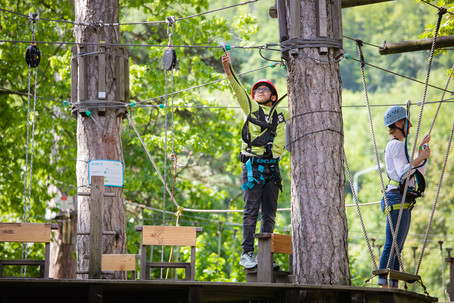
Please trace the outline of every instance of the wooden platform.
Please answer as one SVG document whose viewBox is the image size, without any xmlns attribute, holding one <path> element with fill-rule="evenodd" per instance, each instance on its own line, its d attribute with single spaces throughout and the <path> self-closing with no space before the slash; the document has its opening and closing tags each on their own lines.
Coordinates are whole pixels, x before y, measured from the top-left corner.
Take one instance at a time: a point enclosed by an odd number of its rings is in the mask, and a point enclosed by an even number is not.
<svg viewBox="0 0 454 303">
<path fill-rule="evenodd" d="M 311 302 L 311 295 L 319 293 L 331 293 L 335 301 L 330 302 L 374 303 L 383 302 L 405 303 L 410 302 L 414 303 L 437 302 L 436 298 L 401 290 L 361 287 L 308 285 L 264 283 L 232 283 L 214 282 L 178 281 L 167 280 L 163 281 L 152 281 L 86 280 L 38 279 L 16 278 L 0 280 L 0 302 L 47 302 L 78 302 L 89 303 L 100 302 L 109 303 L 126 302 L 130 303 L 137 302 L 196 303 L 200 302 L 213 303 L 219 302 L 264 303 L 300 303 Z"/>
</svg>

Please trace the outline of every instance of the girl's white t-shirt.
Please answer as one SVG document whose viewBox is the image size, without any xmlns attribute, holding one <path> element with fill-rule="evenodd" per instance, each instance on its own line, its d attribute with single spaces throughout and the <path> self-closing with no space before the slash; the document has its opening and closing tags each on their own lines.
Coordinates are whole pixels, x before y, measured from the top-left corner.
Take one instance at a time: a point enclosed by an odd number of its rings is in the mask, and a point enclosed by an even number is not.
<svg viewBox="0 0 454 303">
<path fill-rule="evenodd" d="M 399 182 L 401 175 L 405 172 L 410 168 L 410 164 L 407 159 L 405 152 L 405 145 L 402 141 L 398 140 L 392 140 L 386 145 L 385 156 L 385 161 L 387 173 L 390 179 Z M 426 170 L 426 164 L 416 169 L 424 175 Z M 387 191 L 398 188 L 398 187 L 392 184 L 388 184 Z M 413 187 L 415 186 L 414 179 L 412 179 L 409 184 L 409 186 Z"/>
</svg>

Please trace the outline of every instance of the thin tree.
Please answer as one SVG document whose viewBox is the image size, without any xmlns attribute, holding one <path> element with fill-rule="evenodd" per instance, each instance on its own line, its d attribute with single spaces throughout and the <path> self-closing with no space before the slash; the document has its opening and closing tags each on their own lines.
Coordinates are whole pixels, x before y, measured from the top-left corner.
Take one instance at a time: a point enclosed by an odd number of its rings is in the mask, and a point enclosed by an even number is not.
<svg viewBox="0 0 454 303">
<path fill-rule="evenodd" d="M 101 159 L 123 161 L 121 134 L 123 115 L 118 109 L 106 107 L 102 108 L 92 108 L 87 112 L 82 103 L 101 104 L 96 100 L 113 101 L 117 98 L 116 70 L 115 62 L 118 52 L 118 48 L 106 45 L 105 47 L 88 44 L 81 44 L 77 46 L 77 54 L 82 55 L 85 62 L 85 73 L 78 73 L 77 101 L 80 105 L 76 108 L 77 120 L 77 181 L 78 191 L 90 191 L 88 176 L 88 160 Z M 75 26 L 74 34 L 77 43 L 97 43 L 116 44 L 120 43 L 120 32 L 118 26 L 102 26 L 106 24 L 119 23 L 119 0 L 89 0 L 87 1 L 75 1 L 75 23 L 93 24 L 89 26 Z M 126 253 L 126 218 L 123 203 L 123 189 L 119 187 L 106 187 L 106 192 L 116 193 L 114 198 L 106 197 L 104 201 L 103 218 L 103 231 L 115 231 L 117 235 L 103 235 L 103 253 Z M 78 197 L 78 231 L 90 231 L 90 197 Z M 88 261 L 83 256 L 89 254 L 89 236 L 79 235 L 77 243 L 78 270 L 88 270 Z M 105 51 L 105 67 L 97 54 L 89 54 L 101 50 Z M 104 75 L 104 82 L 99 80 L 100 73 Z M 117 277 L 122 279 L 122 274 Z M 81 83 L 86 84 L 83 88 Z M 100 88 L 104 85 L 105 89 Z"/>
</svg>

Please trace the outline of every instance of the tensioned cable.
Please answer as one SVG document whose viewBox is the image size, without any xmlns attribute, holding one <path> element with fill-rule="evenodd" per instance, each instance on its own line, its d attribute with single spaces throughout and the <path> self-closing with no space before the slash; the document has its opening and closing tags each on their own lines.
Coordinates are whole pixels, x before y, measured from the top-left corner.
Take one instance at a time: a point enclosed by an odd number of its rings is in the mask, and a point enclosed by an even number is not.
<svg viewBox="0 0 454 303">
<path fill-rule="evenodd" d="M 385 192 L 385 187 L 381 170 L 380 160 L 378 155 L 378 151 L 376 143 L 371 112 L 370 108 L 371 107 L 367 106 L 368 112 L 369 125 L 373 144 L 376 163 L 381 185 L 381 189 L 385 204 L 385 209 L 389 210 L 387 198 Z M 364 69 L 364 57 L 362 51 L 362 40 L 355 40 L 360 58 L 360 64 L 362 80 L 363 87 L 365 98 L 366 104 L 369 105 L 369 101 Z M 393 239 L 391 251 L 390 256 L 392 255 L 392 252 L 395 248 L 397 252 L 398 250 L 395 238 L 397 234 L 397 230 L 394 230 L 389 211 L 386 211 L 388 221 Z M 400 262 L 402 270 L 404 271 L 402 262 L 399 253 L 397 253 L 398 261 Z M 388 258 L 388 263 L 386 267 L 389 268 L 389 264 L 392 257 Z"/>
<path fill-rule="evenodd" d="M 86 108 L 96 108 L 100 107 L 107 108 L 118 108 L 120 104 L 122 108 L 128 106 L 135 107 L 137 103 L 148 101 L 166 97 L 163 95 L 161 96 L 149 99 L 135 103 L 134 102 L 127 104 L 122 101 L 107 101 L 101 100 L 93 101 L 94 102 L 106 104 L 107 105 L 87 105 L 83 103 L 86 101 L 80 102 L 71 103 L 68 101 L 64 101 L 52 99 L 46 97 L 36 96 L 37 99 L 47 100 L 48 101 L 60 103 L 64 105 L 68 105 L 79 106 Z M 192 106 L 182 105 L 178 105 L 173 108 L 186 108 L 209 109 L 233 109 L 240 108 L 240 106 L 222 106 L 196 105 Z M 175 94 L 209 85 L 221 81 L 226 80 L 226 78 L 218 80 L 178 91 L 173 93 Z M 425 104 L 448 103 L 454 103 L 454 97 L 448 99 L 433 101 L 426 101 Z M 405 106 L 405 103 L 396 103 L 394 104 L 370 104 L 369 107 Z M 2 87 L 0 87 L 0 91 L 1 90 L 15 94 L 20 95 L 27 96 L 27 93 L 16 91 Z M 342 108 L 363 108 L 367 107 L 367 105 L 342 105 Z M 146 104 L 142 105 L 136 106 L 145 108 L 150 107 L 165 107 L 158 104 Z M 420 100 L 415 104 L 420 106 Z M 252 72 L 252 71 L 242 73 L 240 74 L 244 74 Z M 88 99 L 86 103 L 91 103 Z M 108 106 L 111 104 L 116 106 Z M 413 103 L 412 106 L 416 106 Z"/>
<path fill-rule="evenodd" d="M 412 81 L 422 84 L 424 84 L 424 82 L 418 80 L 383 68 L 366 62 L 363 63 L 372 67 Z M 167 47 L 166 45 L 146 44 L 123 44 L 103 43 L 102 46 L 119 46 L 142 47 Z M 94 43 L 61 42 L 45 42 L 35 41 L 35 43 L 40 44 L 59 44 L 82 45 L 100 45 L 100 43 Z M 199 45 L 173 45 L 173 47 L 184 48 L 222 48 L 221 46 Z M 231 46 L 231 48 L 246 49 L 260 49 L 264 47 L 264 45 L 259 46 Z M 0 40 L 0 43 L 30 43 L 30 41 L 16 40 Z M 323 62 L 338 62 L 344 58 L 340 58 L 334 61 L 311 58 L 318 61 Z M 443 90 L 442 88 L 429 84 L 428 86 L 439 90 Z M 351 59 L 354 61 L 361 62 L 357 59 L 352 57 L 348 57 L 347 60 Z M 311 57 L 301 53 L 301 55 L 312 58 Z"/>
<path fill-rule="evenodd" d="M 424 0 L 422 0 L 420 1 L 426 4 L 435 8 L 439 9 L 439 7 L 432 4 L 431 3 Z M 452 15 L 453 15 L 453 13 L 447 10 L 446 12 Z"/>
<path fill-rule="evenodd" d="M 86 45 L 97 46 L 115 46 L 122 47 L 120 46 L 139 47 L 167 47 L 167 45 L 157 44 L 131 44 L 111 43 L 89 42 L 73 42 L 55 41 L 57 42 L 49 41 L 34 41 L 33 43 L 39 44 L 43 44 L 74 45 L 81 45 L 88 46 Z M 177 48 L 222 48 L 221 46 L 215 45 L 172 45 L 172 47 Z M 265 47 L 261 45 L 255 46 L 233 46 L 232 44 L 231 49 L 259 49 Z M 27 44 L 32 43 L 31 41 L 19 40 L 0 40 L 0 43 L 23 43 Z"/>
<path fill-rule="evenodd" d="M 418 274 L 426 244 L 429 235 L 429 231 L 432 223 L 435 210 L 439 195 L 446 166 L 450 149 L 452 141 L 454 130 L 454 122 L 451 129 L 451 131 L 450 136 L 446 153 L 445 155 L 442 169 L 439 184 L 438 182 L 437 190 L 429 221 L 428 227 L 427 227 L 423 246 L 418 262 L 418 264 L 415 270 L 415 274 Z"/>
<path fill-rule="evenodd" d="M 84 26 L 96 26 L 100 27 L 105 26 L 121 26 L 125 25 L 156 24 L 161 24 L 166 23 L 165 19 L 164 21 L 154 21 L 138 22 L 118 23 L 114 23 L 94 22 L 90 23 L 76 22 L 65 20 L 56 20 L 52 19 L 40 18 L 40 20 L 47 21 L 55 22 L 68 23 L 75 25 Z M 188 16 L 179 18 L 175 18 L 175 21 L 179 21 L 211 13 L 228 9 L 238 6 L 253 3 L 260 0 L 251 0 L 229 6 L 208 11 Z M 3 11 L 14 14 L 24 17 L 28 17 L 27 15 L 12 11 L 0 8 L 0 11 Z"/>
<path fill-rule="evenodd" d="M 187 91 L 195 89 L 217 83 L 228 79 L 225 76 L 224 78 L 217 80 L 212 81 L 204 84 L 199 85 L 184 89 L 174 92 L 174 94 L 178 94 Z M 269 67 L 273 68 L 280 63 L 275 63 L 273 64 L 257 68 L 246 72 L 240 73 L 237 75 L 242 75 L 258 71 Z M 162 95 L 157 97 L 136 102 L 136 104 L 139 104 L 147 102 L 166 97 L 166 95 Z M 147 107 L 145 106 L 144 106 L 142 107 Z"/>
<path fill-rule="evenodd" d="M 428 135 L 430 135 L 434 125 L 436 119 L 440 109 L 443 102 L 444 96 L 446 91 L 448 87 L 454 71 L 454 64 L 452 68 L 446 84 L 445 89 L 443 93 L 441 98 L 441 102 L 440 102 L 433 120 L 429 131 Z"/>
<path fill-rule="evenodd" d="M 448 11 L 444 8 L 439 6 L 438 11 L 438 17 L 432 44 L 429 60 L 428 70 L 427 70 L 425 86 L 424 88 L 422 101 L 417 127 L 416 129 L 414 142 L 411 156 L 409 160 L 410 164 L 413 160 L 418 142 L 417 141 L 420 129 L 423 112 L 425 99 L 426 98 L 427 90 L 432 64 L 438 32 L 440 27 L 443 15 Z M 403 199 L 402 199 L 400 212 L 401 212 L 405 201 L 406 195 L 408 188 L 409 178 L 405 179 L 405 184 L 403 194 Z M 422 249 L 420 257 L 421 262 L 424 251 Z M 433 206 L 434 208 L 436 205 L 436 201 Z M 431 221 L 429 221 L 429 230 Z M 415 269 L 419 270 L 419 266 Z M 432 213 L 435 211 L 433 208 Z M 419 271 L 414 271 L 417 273 Z"/>
<path fill-rule="evenodd" d="M 425 83 L 419 80 L 403 75 L 386 69 L 372 64 L 368 63 L 364 61 L 364 64 L 377 69 L 387 72 L 396 76 L 398 76 L 406 79 L 412 81 L 422 84 L 426 84 Z M 428 84 L 428 86 L 436 89 L 444 91 L 444 89 L 430 84 Z M 350 58 L 348 58 L 352 60 L 360 63 L 362 62 L 358 59 L 351 57 Z M 452 93 L 454 92 L 450 91 L 448 92 Z"/>
<path fill-rule="evenodd" d="M 381 46 L 370 43 L 364 42 L 361 38 L 362 43 L 365 45 L 367 45 L 378 48 L 381 48 Z M 343 39 L 344 38 L 354 41 L 358 39 L 357 38 L 353 38 L 343 35 Z"/>
</svg>

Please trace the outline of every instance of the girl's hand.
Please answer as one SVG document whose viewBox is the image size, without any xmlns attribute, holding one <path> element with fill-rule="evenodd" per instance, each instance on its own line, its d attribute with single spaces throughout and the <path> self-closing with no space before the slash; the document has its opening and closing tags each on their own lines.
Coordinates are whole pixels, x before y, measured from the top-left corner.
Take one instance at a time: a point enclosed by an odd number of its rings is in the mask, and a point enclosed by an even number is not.
<svg viewBox="0 0 454 303">
<path fill-rule="evenodd" d="M 227 76 L 230 76 L 232 74 L 230 69 L 230 65 L 231 61 L 229 54 L 225 54 L 223 55 L 222 56 L 222 64 L 225 72 Z"/>
<path fill-rule="evenodd" d="M 426 135 L 422 140 L 419 146 L 421 150 L 423 148 L 424 144 L 428 144 L 431 138 L 431 136 L 430 135 Z"/>
</svg>

